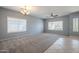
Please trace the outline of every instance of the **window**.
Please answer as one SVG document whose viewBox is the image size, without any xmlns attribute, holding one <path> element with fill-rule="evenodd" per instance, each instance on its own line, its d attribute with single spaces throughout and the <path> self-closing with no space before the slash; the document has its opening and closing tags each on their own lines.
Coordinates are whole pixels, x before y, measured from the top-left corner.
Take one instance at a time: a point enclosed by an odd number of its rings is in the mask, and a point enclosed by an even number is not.
<svg viewBox="0 0 79 59">
<path fill-rule="evenodd" d="M 9 17 L 7 19 L 7 27 L 8 25 L 7 32 L 10 33 L 19 32 L 26 31 L 26 19 L 19 19 L 15 18 Z"/>
<path fill-rule="evenodd" d="M 78 23 L 79 19 L 77 18 L 73 18 L 73 32 L 78 32 L 79 31 L 78 27 Z"/>
<path fill-rule="evenodd" d="M 63 21 L 55 21 L 53 22 L 48 22 L 48 30 L 63 30 Z"/>
</svg>

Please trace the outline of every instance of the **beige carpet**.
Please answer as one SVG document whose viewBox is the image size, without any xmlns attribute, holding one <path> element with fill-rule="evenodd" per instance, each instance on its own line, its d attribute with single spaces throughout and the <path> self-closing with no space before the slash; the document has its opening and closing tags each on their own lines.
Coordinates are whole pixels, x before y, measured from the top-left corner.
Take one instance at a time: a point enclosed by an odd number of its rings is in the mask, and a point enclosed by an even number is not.
<svg viewBox="0 0 79 59">
<path fill-rule="evenodd" d="M 38 34 L 40 35 L 31 36 L 33 35 L 19 37 L 10 39 L 8 40 L 0 41 L 0 52 L 4 52 L 15 53 L 42 53 L 43 52 L 51 46 L 60 36 L 59 35 L 49 34 Z"/>
</svg>

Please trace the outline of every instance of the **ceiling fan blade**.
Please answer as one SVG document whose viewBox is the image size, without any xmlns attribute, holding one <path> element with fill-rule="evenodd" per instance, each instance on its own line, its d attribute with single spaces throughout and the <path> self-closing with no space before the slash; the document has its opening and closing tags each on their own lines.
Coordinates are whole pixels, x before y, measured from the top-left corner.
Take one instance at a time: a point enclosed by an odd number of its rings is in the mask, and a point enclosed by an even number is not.
<svg viewBox="0 0 79 59">
<path fill-rule="evenodd" d="M 58 16 L 59 15 L 54 15 L 53 12 L 48 16 L 46 17 L 50 18 L 54 18 Z"/>
<path fill-rule="evenodd" d="M 54 15 L 54 17 L 57 17 L 59 15 Z"/>
</svg>

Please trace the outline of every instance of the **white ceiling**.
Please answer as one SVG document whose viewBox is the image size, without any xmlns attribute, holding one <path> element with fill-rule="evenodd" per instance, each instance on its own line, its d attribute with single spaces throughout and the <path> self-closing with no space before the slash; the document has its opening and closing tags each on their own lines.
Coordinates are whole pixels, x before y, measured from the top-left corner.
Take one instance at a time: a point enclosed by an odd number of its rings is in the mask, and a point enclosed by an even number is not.
<svg viewBox="0 0 79 59">
<path fill-rule="evenodd" d="M 79 11 L 79 6 L 32 6 L 31 12 L 30 15 L 31 15 L 42 18 L 48 18 L 49 15 L 50 17 L 50 13 L 53 12 L 55 16 L 56 15 L 60 16 L 67 15 L 74 12 Z M 11 9 L 12 10 L 19 11 L 21 6 L 3 6 L 3 8 Z"/>
</svg>

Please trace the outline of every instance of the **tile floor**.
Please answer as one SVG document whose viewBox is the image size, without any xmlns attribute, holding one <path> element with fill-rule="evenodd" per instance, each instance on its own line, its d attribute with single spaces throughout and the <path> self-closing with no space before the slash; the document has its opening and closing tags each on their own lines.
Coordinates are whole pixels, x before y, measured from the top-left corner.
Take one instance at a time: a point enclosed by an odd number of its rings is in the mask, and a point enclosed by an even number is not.
<svg viewBox="0 0 79 59">
<path fill-rule="evenodd" d="M 64 37 L 59 38 L 53 45 L 52 45 L 44 52 L 46 53 L 79 53 L 79 37 L 77 36 L 66 36 Z"/>
</svg>

